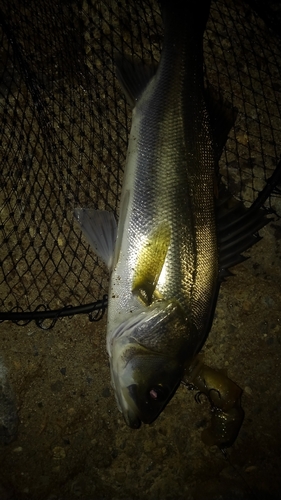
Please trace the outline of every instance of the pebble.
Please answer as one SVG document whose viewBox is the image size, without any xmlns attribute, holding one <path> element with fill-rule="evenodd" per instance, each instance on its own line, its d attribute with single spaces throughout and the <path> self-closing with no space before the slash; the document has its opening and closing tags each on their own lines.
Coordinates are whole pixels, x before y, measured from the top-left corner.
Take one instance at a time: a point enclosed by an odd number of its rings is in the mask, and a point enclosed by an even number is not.
<svg viewBox="0 0 281 500">
<path fill-rule="evenodd" d="M 251 472 L 257 469 L 257 466 L 250 466 L 246 468 L 245 471 L 246 472 Z"/>
<path fill-rule="evenodd" d="M 58 446 L 53 448 L 53 459 L 57 460 L 64 459 L 65 459 L 66 455 L 65 449 L 62 447 Z"/>
<path fill-rule="evenodd" d="M 252 391 L 253 392 L 251 388 L 249 386 L 245 386 L 244 388 L 244 392 L 249 395 L 252 395 Z"/>
<path fill-rule="evenodd" d="M 13 451 L 16 453 L 21 453 L 23 450 L 24 449 L 20 446 L 16 448 L 15 447 Z"/>
</svg>

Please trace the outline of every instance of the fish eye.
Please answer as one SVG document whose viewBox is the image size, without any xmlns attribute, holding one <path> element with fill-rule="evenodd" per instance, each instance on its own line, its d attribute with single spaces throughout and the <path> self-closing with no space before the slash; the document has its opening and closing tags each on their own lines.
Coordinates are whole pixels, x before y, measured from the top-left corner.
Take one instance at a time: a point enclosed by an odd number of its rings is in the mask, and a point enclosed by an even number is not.
<svg viewBox="0 0 281 500">
<path fill-rule="evenodd" d="M 152 387 L 149 392 L 149 396 L 150 400 L 159 401 L 164 401 L 167 397 L 167 389 L 165 388 L 161 385 L 157 385 L 157 386 Z"/>
</svg>

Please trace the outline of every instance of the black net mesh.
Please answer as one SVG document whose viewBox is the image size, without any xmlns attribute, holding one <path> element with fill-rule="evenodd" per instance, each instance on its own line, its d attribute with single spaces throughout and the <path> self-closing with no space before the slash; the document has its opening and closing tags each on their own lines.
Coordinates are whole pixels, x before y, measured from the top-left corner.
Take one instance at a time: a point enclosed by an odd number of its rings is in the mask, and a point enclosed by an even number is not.
<svg viewBox="0 0 281 500">
<path fill-rule="evenodd" d="M 128 1 L 98 0 L 68 1 L 2 0 L 0 15 L 0 102 L 1 184 L 0 233 L 1 241 L 0 304 L 1 318 L 13 317 L 11 313 L 23 311 L 27 318 L 36 317 L 35 311 L 44 309 L 55 311 L 65 308 L 63 314 L 73 314 L 76 308 L 90 303 L 94 311 L 104 310 L 108 281 L 106 269 L 89 248 L 73 218 L 73 208 L 81 206 L 110 210 L 118 217 L 118 208 L 131 114 L 116 80 L 114 70 L 114 58 L 118 53 L 131 55 L 149 63 L 159 61 L 162 39 L 162 22 L 157 2 L 150 0 Z M 206 78 L 218 94 L 238 109 L 237 118 L 221 158 L 220 167 L 223 180 L 237 197 L 248 203 L 252 202 L 276 168 L 281 151 L 280 141 L 281 125 L 281 47 L 280 40 L 247 3 L 219 0 L 213 2 L 204 42 Z M 269 200 L 269 205 L 281 216 L 280 198 L 277 191 Z"/>
</svg>

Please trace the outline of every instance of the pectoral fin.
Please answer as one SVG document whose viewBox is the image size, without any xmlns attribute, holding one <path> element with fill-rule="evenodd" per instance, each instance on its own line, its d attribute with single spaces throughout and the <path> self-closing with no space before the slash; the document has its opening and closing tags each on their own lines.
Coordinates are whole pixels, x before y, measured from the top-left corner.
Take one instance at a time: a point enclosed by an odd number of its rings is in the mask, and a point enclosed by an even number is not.
<svg viewBox="0 0 281 500">
<path fill-rule="evenodd" d="M 133 108 L 151 79 L 155 74 L 156 70 L 156 66 L 149 66 L 124 58 L 115 58 L 116 70 L 116 75 L 120 85 L 126 97 L 128 102 L 131 106 Z"/>
<path fill-rule="evenodd" d="M 166 222 L 159 225 L 155 231 L 149 236 L 140 253 L 136 267 L 132 285 L 132 292 L 139 297 L 141 301 L 147 305 L 151 304 L 154 298 L 161 298 L 157 295 L 156 288 L 166 257 L 170 243 L 171 234 L 169 226 Z"/>
<path fill-rule="evenodd" d="M 74 215 L 84 235 L 98 257 L 102 259 L 107 266 L 109 270 L 111 269 L 114 249 L 117 232 L 117 225 L 113 213 L 106 211 L 90 209 L 82 209 L 74 209 Z"/>
<path fill-rule="evenodd" d="M 206 105 L 208 110 L 209 115 L 213 134 L 215 151 L 217 162 L 220 158 L 225 145 L 230 131 L 234 125 L 237 115 L 237 109 L 232 106 L 227 100 L 222 98 L 218 99 L 217 95 L 217 91 L 209 84 L 204 92 Z"/>
</svg>

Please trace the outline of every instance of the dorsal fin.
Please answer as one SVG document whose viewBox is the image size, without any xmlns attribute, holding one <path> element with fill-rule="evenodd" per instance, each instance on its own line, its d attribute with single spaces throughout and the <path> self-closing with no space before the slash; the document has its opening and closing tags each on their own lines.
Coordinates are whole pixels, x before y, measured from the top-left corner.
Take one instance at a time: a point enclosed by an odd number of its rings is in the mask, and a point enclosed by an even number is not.
<svg viewBox="0 0 281 500">
<path fill-rule="evenodd" d="M 254 202 L 248 209 L 244 206 L 242 202 L 237 200 L 231 195 L 226 187 L 221 184 L 217 206 L 217 223 L 219 254 L 219 261 L 220 279 L 222 280 L 232 273 L 227 269 L 241 262 L 247 258 L 241 254 L 261 239 L 257 232 L 272 219 L 267 217 L 268 211 L 262 207 L 259 203 Z M 267 184 L 261 194 L 266 190 L 270 195 Z"/>
</svg>

